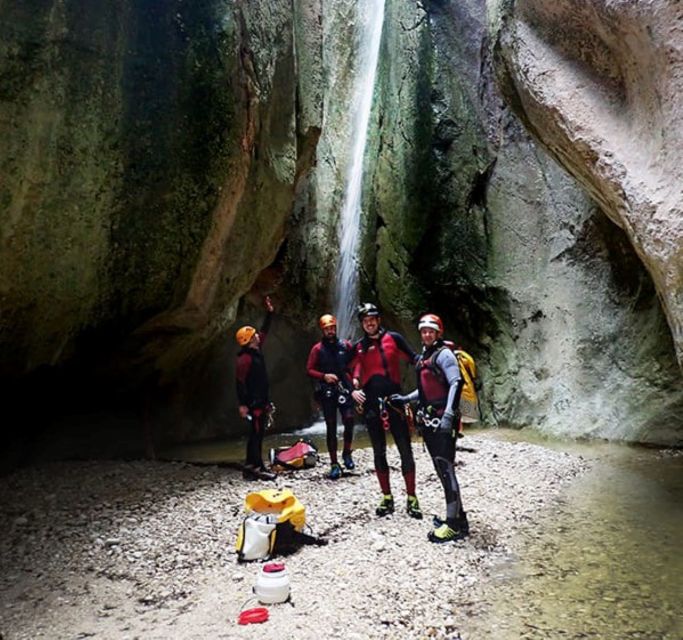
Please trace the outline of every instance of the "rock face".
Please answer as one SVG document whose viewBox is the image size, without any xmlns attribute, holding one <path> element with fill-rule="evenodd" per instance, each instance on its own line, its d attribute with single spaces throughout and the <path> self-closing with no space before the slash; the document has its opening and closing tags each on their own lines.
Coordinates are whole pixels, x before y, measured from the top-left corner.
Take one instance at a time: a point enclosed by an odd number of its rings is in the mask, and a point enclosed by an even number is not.
<svg viewBox="0 0 683 640">
<path fill-rule="evenodd" d="M 582 1 L 492 0 L 490 6 L 496 68 L 506 98 L 534 136 L 582 185 L 612 220 L 623 229 L 653 279 L 667 316 L 679 361 L 683 365 L 683 172 L 679 155 L 683 140 L 683 54 L 680 46 L 683 35 L 683 14 L 676 0 L 647 0 L 643 2 Z"/>
<path fill-rule="evenodd" d="M 0 8 L 0 70 L 2 93 L 0 104 L 0 200 L 3 214 L 0 259 L 0 372 L 5 390 L 25 387 L 38 396 L 68 375 L 84 383 L 97 370 L 99 386 L 128 384 L 135 389 L 155 371 L 160 380 L 178 379 L 189 361 L 201 355 L 234 322 L 239 298 L 249 290 L 259 273 L 272 262 L 283 239 L 297 180 L 310 162 L 321 125 L 315 71 L 320 68 L 321 35 L 315 26 L 320 2 L 292 2 L 240 3 L 218 0 L 196 3 L 53 3 L 33 0 Z M 48 379 L 39 391 L 38 372 Z M 23 384 L 34 373 L 34 383 Z"/>
<path fill-rule="evenodd" d="M 274 292 L 278 312 L 266 354 L 282 427 L 310 416 L 310 390 L 303 371 L 317 316 L 329 309 L 337 248 L 336 229 L 350 134 L 347 108 L 355 64 L 354 0 L 308 0 L 236 3 L 225 0 L 155 3 L 54 3 L 32 0 L 0 8 L 0 206 L 2 210 L 0 264 L 0 387 L 21 409 L 37 411 L 32 423 L 52 434 L 51 417 L 58 409 L 126 406 L 129 391 L 138 414 L 131 428 L 139 450 L 142 414 L 146 417 L 148 441 L 186 440 L 238 432 L 233 385 L 234 331 L 241 323 L 260 324 L 262 294 Z M 484 0 L 388 3 L 366 161 L 361 267 L 363 295 L 381 302 L 387 321 L 417 342 L 414 320 L 426 308 L 444 315 L 451 336 L 474 354 L 483 372 L 485 424 L 533 425 L 557 433 L 680 443 L 683 397 L 680 372 L 653 279 L 673 327 L 680 286 L 680 230 L 663 220 L 678 180 L 651 182 L 629 168 L 619 189 L 611 182 L 619 160 L 616 148 L 594 177 L 580 162 L 591 155 L 561 127 L 548 125 L 549 149 L 587 186 L 593 200 L 533 142 L 501 99 L 492 76 Z M 515 29 L 561 16 L 562 2 L 555 12 L 526 9 L 522 23 L 514 9 L 532 4 L 501 4 L 494 45 L 507 99 L 520 95 L 511 55 L 522 51 Z M 672 165 L 666 129 L 650 141 Z M 519 99 L 511 103 L 537 136 L 532 117 Z M 108 439 L 107 454 L 123 440 L 120 424 Z M 639 135 L 670 117 L 652 118 Z M 626 234 L 609 221 L 601 209 L 626 229 Z M 636 221 L 638 206 L 651 212 Z M 628 105 L 647 111 L 636 98 Z M 662 103 L 673 104 L 673 88 Z"/>
<path fill-rule="evenodd" d="M 490 424 L 535 425 L 546 432 L 657 442 L 681 442 L 683 387 L 668 327 L 650 278 L 623 232 L 611 223 L 574 180 L 565 174 L 528 136 L 499 98 L 490 63 L 483 2 L 452 3 L 392 5 L 388 12 L 374 127 L 369 200 L 364 259 L 368 275 L 367 291 L 375 292 L 394 321 L 411 321 L 403 326 L 413 342 L 418 340 L 412 323 L 419 312 L 429 308 L 445 316 L 450 335 L 472 351 L 483 368 L 485 421 Z"/>
</svg>

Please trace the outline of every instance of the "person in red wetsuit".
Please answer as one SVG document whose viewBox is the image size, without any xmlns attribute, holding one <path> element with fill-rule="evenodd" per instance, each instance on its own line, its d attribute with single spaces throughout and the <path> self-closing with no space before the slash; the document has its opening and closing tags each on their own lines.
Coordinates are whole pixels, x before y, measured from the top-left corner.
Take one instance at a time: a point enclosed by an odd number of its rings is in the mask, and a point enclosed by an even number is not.
<svg viewBox="0 0 683 640">
<path fill-rule="evenodd" d="M 240 417 L 250 421 L 250 431 L 246 451 L 246 458 L 243 475 L 245 479 L 257 479 L 268 480 L 276 478 L 274 474 L 268 473 L 262 459 L 262 445 L 269 414 L 273 410 L 269 397 L 269 382 L 263 354 L 261 350 L 266 338 L 272 320 L 273 306 L 269 297 L 265 298 L 267 314 L 260 332 L 248 325 L 241 327 L 236 333 L 236 341 L 241 347 L 237 355 L 236 384 Z"/>
<path fill-rule="evenodd" d="M 390 486 L 389 469 L 386 456 L 386 432 L 390 430 L 399 451 L 407 495 L 407 512 L 411 517 L 422 519 L 422 514 L 415 490 L 415 464 L 412 452 L 409 428 L 403 411 L 390 406 L 387 400 L 389 396 L 400 393 L 400 361 L 414 362 L 417 356 L 404 337 L 395 332 L 385 330 L 381 325 L 380 312 L 374 304 L 364 303 L 358 307 L 358 316 L 365 334 L 354 347 L 353 376 L 353 399 L 362 409 L 373 449 L 375 469 L 383 496 L 375 512 L 380 517 L 394 512 L 394 502 Z"/>
<path fill-rule="evenodd" d="M 455 472 L 456 439 L 459 420 L 459 403 L 463 381 L 456 358 L 448 342 L 443 339 L 444 328 L 440 317 L 434 314 L 424 314 L 418 323 L 423 349 L 416 363 L 417 389 L 408 395 L 397 395 L 390 398 L 391 403 L 402 405 L 408 402 L 418 402 L 417 420 L 423 437 L 444 491 L 446 502 L 446 519 L 434 518 L 434 528 L 428 535 L 430 542 L 441 543 L 462 539 L 469 534 L 469 526 L 466 514 L 463 508 L 459 484 Z"/>
<path fill-rule="evenodd" d="M 341 478 L 342 470 L 337 457 L 337 410 L 341 415 L 344 428 L 342 460 L 347 470 L 355 469 L 351 451 L 354 425 L 354 411 L 350 396 L 352 388 L 348 367 L 353 354 L 353 347 L 349 341 L 339 339 L 336 334 L 337 324 L 336 319 L 333 315 L 325 314 L 318 320 L 323 336 L 312 348 L 307 359 L 307 375 L 316 381 L 315 398 L 320 403 L 326 424 L 327 445 L 330 457 L 331 467 L 329 477 L 334 480 Z"/>
</svg>

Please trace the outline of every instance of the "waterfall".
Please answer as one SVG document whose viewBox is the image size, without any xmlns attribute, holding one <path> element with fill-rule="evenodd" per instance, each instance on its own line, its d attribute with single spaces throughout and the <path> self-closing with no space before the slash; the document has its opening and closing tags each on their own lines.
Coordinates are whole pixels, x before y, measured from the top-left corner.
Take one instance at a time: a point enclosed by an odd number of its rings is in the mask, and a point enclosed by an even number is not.
<svg viewBox="0 0 683 640">
<path fill-rule="evenodd" d="M 360 240 L 360 229 L 363 162 L 371 110 L 384 15 L 384 0 L 363 0 L 359 15 L 359 44 L 357 56 L 357 74 L 354 86 L 351 107 L 351 152 L 347 173 L 343 204 L 339 220 L 338 235 L 340 242 L 340 251 L 335 288 L 335 312 L 338 324 L 338 335 L 343 338 L 352 338 L 355 331 L 354 309 L 358 303 L 358 252 Z"/>
</svg>

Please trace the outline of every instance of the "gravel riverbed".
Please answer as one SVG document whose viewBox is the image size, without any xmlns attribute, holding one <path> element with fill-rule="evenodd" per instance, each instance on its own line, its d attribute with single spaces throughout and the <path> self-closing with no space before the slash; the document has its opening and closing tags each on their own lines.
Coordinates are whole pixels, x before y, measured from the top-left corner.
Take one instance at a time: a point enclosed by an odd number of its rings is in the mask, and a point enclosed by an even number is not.
<svg viewBox="0 0 683 640">
<path fill-rule="evenodd" d="M 426 541 L 432 514 L 444 515 L 443 492 L 422 444 L 414 443 L 418 493 L 426 519 L 412 520 L 405 512 L 405 492 L 396 448 L 388 449 L 397 512 L 382 520 L 373 513 L 380 496 L 369 449 L 354 452 L 357 469 L 336 482 L 326 479 L 326 455 L 315 469 L 280 475 L 275 483 L 246 482 L 235 469 L 179 463 L 102 461 L 53 463 L 24 469 L 0 479 L 0 636 L 1 640 L 103 638 L 127 639 L 176 638 L 321 638 L 471 638 L 468 622 L 487 608 L 496 568 L 516 551 L 517 535 L 548 512 L 569 481 L 589 465 L 583 458 L 531 444 L 504 442 L 485 434 L 465 437 L 460 443 L 471 450 L 459 452 L 457 472 L 471 528 L 469 539 L 437 546 Z M 234 544 L 247 492 L 269 487 L 291 488 L 307 509 L 307 525 L 330 542 L 324 547 L 307 546 L 285 559 L 292 587 L 290 603 L 269 606 L 270 619 L 263 624 L 240 626 L 235 622 L 242 607 L 258 606 L 251 591 L 261 566 L 257 563 L 238 564 Z"/>
</svg>

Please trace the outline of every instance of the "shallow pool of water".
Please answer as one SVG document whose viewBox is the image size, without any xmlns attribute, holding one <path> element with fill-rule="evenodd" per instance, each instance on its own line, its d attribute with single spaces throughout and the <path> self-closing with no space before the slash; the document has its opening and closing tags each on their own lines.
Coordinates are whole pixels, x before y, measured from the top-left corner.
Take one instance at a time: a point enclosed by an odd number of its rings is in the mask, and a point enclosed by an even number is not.
<svg viewBox="0 0 683 640">
<path fill-rule="evenodd" d="M 585 444 L 552 442 L 550 446 L 578 452 L 596 463 L 590 471 L 575 480 L 556 508 L 525 532 L 514 554 L 498 567 L 486 599 L 494 603 L 482 615 L 470 620 L 472 638 L 491 637 L 503 640 L 523 638 L 574 638 L 680 640 L 683 636 L 683 561 L 681 545 L 683 526 L 683 456 L 678 453 L 622 445 L 598 443 Z M 507 437 L 524 438 L 522 433 Z"/>
</svg>

